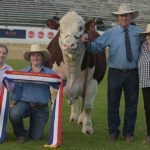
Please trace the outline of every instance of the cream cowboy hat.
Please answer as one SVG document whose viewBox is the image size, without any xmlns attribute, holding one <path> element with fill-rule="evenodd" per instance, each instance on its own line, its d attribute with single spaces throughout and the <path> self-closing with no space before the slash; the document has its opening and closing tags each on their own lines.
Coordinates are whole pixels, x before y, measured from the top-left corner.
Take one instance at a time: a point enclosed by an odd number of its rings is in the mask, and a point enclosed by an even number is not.
<svg viewBox="0 0 150 150">
<path fill-rule="evenodd" d="M 132 16 L 132 19 L 134 19 L 140 14 L 138 13 L 140 12 L 131 10 L 130 6 L 126 3 L 122 3 L 119 8 L 119 11 L 118 12 L 114 12 L 110 13 L 115 17 L 118 17 L 118 15 L 129 14 L 129 12 Z"/>
<path fill-rule="evenodd" d="M 42 50 L 41 45 L 37 44 L 32 44 L 30 50 L 25 52 L 24 55 L 24 59 L 28 61 L 30 61 L 30 57 L 31 53 L 41 53 L 43 56 L 43 61 L 45 61 L 49 60 L 50 56 L 49 55 L 46 51 L 47 50 Z"/>
<path fill-rule="evenodd" d="M 139 34 L 145 34 L 150 33 L 150 24 L 147 24 L 146 30 L 142 32 L 137 33 Z"/>
</svg>

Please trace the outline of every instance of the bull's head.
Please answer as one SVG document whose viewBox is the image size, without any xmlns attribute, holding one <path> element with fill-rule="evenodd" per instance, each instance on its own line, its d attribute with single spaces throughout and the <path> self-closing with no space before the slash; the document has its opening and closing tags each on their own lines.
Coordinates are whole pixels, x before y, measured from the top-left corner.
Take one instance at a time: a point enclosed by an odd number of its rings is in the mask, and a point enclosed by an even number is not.
<svg viewBox="0 0 150 150">
<path fill-rule="evenodd" d="M 81 34 L 82 36 L 85 30 L 85 23 L 81 16 L 76 13 L 77 12 L 71 11 L 73 12 L 69 12 L 63 16 L 63 18 L 59 21 L 60 27 L 60 34 L 59 43 L 62 50 L 67 51 L 70 53 L 75 53 L 75 49 L 76 51 L 78 47 L 79 46 Z"/>
<path fill-rule="evenodd" d="M 74 11 L 70 11 L 64 15 L 59 22 L 59 31 L 60 35 L 59 40 L 59 44 L 63 53 L 66 53 L 72 55 L 76 55 L 76 54 L 81 52 L 78 51 L 81 51 L 81 44 L 83 45 L 80 41 L 80 37 L 82 36 L 85 31 L 85 23 L 82 17 L 79 15 Z M 54 20 L 50 20 L 50 23 L 48 26 L 48 27 L 52 29 L 56 29 L 58 26 L 58 22 L 54 23 L 54 22 Z M 51 22 L 53 21 L 53 23 L 51 23 Z M 80 50 L 79 48 L 80 46 Z M 57 26 L 54 26 L 55 25 Z"/>
</svg>

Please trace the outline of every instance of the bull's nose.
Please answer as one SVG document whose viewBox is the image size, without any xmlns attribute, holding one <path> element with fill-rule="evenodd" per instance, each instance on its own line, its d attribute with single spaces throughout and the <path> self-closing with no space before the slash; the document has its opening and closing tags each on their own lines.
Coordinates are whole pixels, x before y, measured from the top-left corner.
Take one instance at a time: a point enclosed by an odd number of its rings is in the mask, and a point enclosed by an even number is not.
<svg viewBox="0 0 150 150">
<path fill-rule="evenodd" d="M 70 49 L 75 45 L 73 44 L 67 44 L 69 45 L 65 44 L 64 45 L 65 47 L 69 49 Z"/>
<path fill-rule="evenodd" d="M 71 49 L 71 45 L 65 45 L 67 44 L 64 45 L 67 49 Z"/>
</svg>

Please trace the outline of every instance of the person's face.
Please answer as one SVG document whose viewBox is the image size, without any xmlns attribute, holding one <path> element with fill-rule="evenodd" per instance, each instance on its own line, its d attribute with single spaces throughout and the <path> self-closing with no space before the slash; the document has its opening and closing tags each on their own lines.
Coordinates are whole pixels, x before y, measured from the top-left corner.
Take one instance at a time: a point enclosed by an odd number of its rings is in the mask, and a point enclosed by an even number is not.
<svg viewBox="0 0 150 150">
<path fill-rule="evenodd" d="M 43 58 L 41 53 L 31 53 L 30 57 L 30 61 L 31 65 L 38 66 L 38 65 L 42 65 Z"/>
<path fill-rule="evenodd" d="M 90 30 L 95 30 L 95 23 L 91 23 L 90 28 Z"/>
<path fill-rule="evenodd" d="M 149 45 L 150 43 L 150 33 L 149 33 L 147 34 L 146 35 L 146 40 L 148 43 Z"/>
<path fill-rule="evenodd" d="M 118 21 L 120 25 L 124 27 L 128 27 L 128 26 L 130 23 L 132 19 L 131 13 L 130 15 L 129 13 L 127 14 L 119 15 L 118 17 Z"/>
<path fill-rule="evenodd" d="M 7 56 L 7 52 L 5 48 L 1 47 L 0 48 L 0 63 L 2 66 L 5 62 Z"/>
</svg>

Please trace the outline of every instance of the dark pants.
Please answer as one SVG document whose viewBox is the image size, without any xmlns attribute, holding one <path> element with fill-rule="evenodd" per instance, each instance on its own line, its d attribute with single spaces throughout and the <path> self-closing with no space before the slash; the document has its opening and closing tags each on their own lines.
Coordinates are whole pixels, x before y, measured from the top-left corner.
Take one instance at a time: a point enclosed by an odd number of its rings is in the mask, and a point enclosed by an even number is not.
<svg viewBox="0 0 150 150">
<path fill-rule="evenodd" d="M 21 101 L 19 101 L 10 111 L 10 116 L 9 114 L 10 119 L 14 132 L 15 136 L 18 137 L 24 136 L 25 137 L 29 136 L 29 138 L 37 140 L 42 138 L 43 132 L 44 129 L 49 117 L 49 112 L 48 107 L 42 108 L 35 108 L 31 107 L 30 103 L 25 102 Z M 23 119 L 27 117 L 30 117 L 30 123 L 28 133 L 27 131 L 24 127 Z"/>
<path fill-rule="evenodd" d="M 115 69 L 109 69 L 108 76 L 108 120 L 108 128 L 109 134 L 112 134 L 116 136 L 119 136 L 119 128 L 121 120 L 120 121 L 119 110 L 120 102 L 122 91 L 123 90 L 124 91 L 125 101 L 124 123 L 123 128 L 123 136 L 133 136 L 137 114 L 138 94 L 139 91 L 138 74 L 137 70 L 132 70 L 125 72 L 127 71 L 122 71 Z"/>
<path fill-rule="evenodd" d="M 142 88 L 144 102 L 144 106 L 146 119 L 147 131 L 147 135 L 150 136 L 150 87 L 146 88 Z"/>
</svg>

